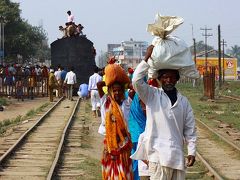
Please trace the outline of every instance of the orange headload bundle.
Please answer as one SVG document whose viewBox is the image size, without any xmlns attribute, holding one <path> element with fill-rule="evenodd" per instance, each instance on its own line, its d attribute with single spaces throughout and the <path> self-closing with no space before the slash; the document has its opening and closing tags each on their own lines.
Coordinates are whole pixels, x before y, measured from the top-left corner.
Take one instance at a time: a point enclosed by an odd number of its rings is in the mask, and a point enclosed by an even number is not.
<svg viewBox="0 0 240 180">
<path fill-rule="evenodd" d="M 124 84 L 126 84 L 130 83 L 130 80 L 123 68 L 120 65 L 116 64 L 108 64 L 105 68 L 105 82 L 107 86 L 111 85 L 112 83 L 117 82 Z"/>
</svg>

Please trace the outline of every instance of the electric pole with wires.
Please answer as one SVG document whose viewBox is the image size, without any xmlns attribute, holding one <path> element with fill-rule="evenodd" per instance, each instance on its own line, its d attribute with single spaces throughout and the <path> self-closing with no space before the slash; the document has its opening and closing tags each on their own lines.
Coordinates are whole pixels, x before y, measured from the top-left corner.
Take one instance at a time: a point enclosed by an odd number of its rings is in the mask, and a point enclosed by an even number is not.
<svg viewBox="0 0 240 180">
<path fill-rule="evenodd" d="M 209 31 L 213 29 L 207 28 L 207 26 L 204 27 L 206 28 L 200 28 L 200 30 L 204 30 L 204 33 L 201 35 L 205 36 L 205 70 L 207 73 L 207 69 L 208 65 L 207 66 L 208 62 L 207 61 L 208 54 L 207 50 L 208 52 L 207 43 L 207 38 L 211 36 L 212 36 L 212 34 L 208 34 L 208 30 Z"/>
<path fill-rule="evenodd" d="M 222 47 L 222 51 L 223 63 L 223 78 L 222 79 L 224 85 L 225 77 L 225 52 L 224 47 L 227 46 L 226 41 L 223 39 L 221 42 Z"/>
<path fill-rule="evenodd" d="M 221 52 L 221 28 L 219 24 L 218 26 L 218 64 L 219 72 L 218 70 L 219 80 L 218 78 L 219 82 L 219 89 L 223 88 L 222 87 L 222 67 L 221 63 L 222 65 Z"/>
</svg>

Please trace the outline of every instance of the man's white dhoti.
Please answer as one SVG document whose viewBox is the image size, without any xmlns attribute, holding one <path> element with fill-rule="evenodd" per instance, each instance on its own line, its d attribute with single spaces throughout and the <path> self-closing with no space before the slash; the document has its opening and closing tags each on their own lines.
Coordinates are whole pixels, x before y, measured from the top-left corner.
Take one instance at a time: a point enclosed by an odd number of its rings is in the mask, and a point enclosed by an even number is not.
<svg viewBox="0 0 240 180">
<path fill-rule="evenodd" d="M 92 111 L 98 110 L 100 107 L 100 99 L 99 95 L 98 90 L 91 90 L 91 99 Z"/>
<path fill-rule="evenodd" d="M 149 170 L 150 180 L 184 180 L 185 178 L 185 171 L 174 169 L 168 167 L 162 166 L 158 163 L 153 162 L 149 162 Z"/>
</svg>

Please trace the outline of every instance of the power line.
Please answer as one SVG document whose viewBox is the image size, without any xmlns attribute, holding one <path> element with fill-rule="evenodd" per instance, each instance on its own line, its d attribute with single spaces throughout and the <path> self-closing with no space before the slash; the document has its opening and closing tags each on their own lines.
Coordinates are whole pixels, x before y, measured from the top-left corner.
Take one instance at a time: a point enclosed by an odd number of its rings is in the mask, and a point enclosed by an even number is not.
<svg viewBox="0 0 240 180">
<path fill-rule="evenodd" d="M 205 69 L 207 72 L 207 59 L 208 55 L 207 50 L 207 38 L 214 35 L 210 34 L 208 34 L 208 31 L 213 30 L 211 28 L 207 28 L 207 26 L 204 27 L 206 28 L 201 28 L 199 29 L 204 31 L 205 32 L 201 35 L 205 37 Z"/>
</svg>

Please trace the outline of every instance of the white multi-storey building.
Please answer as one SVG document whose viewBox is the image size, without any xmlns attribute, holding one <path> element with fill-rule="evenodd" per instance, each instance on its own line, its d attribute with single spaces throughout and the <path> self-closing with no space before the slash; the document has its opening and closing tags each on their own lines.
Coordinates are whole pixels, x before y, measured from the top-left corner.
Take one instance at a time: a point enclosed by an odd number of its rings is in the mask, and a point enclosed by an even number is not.
<svg viewBox="0 0 240 180">
<path fill-rule="evenodd" d="M 134 68 L 134 70 L 138 63 L 139 64 L 144 57 L 146 52 L 147 46 L 148 48 L 148 43 L 144 41 L 135 41 L 132 39 L 129 40 L 131 41 L 122 41 L 120 46 L 115 48 L 113 48 L 112 52 L 115 57 L 118 61 L 119 65 L 120 64 L 126 69 L 129 67 Z"/>
</svg>

